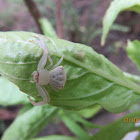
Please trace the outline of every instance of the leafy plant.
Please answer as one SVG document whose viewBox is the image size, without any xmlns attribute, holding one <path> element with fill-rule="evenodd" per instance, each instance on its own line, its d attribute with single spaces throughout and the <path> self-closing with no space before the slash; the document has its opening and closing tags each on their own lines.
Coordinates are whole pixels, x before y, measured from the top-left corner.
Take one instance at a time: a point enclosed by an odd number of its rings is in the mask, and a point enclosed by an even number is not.
<svg viewBox="0 0 140 140">
<path fill-rule="evenodd" d="M 35 84 L 28 82 L 33 79 L 32 74 L 36 69 L 43 52 L 35 42 L 31 42 L 28 40 L 33 39 L 32 35 L 36 33 L 26 32 L 0 32 L 0 72 L 2 76 L 0 76 L 0 105 L 6 106 L 19 104 L 23 105 L 16 118 L 9 128 L 3 134 L 2 140 L 25 140 L 29 139 L 36 140 L 79 140 L 87 140 L 94 139 L 98 140 L 103 139 L 107 140 L 122 139 L 127 133 L 135 130 L 139 131 L 140 127 L 132 122 L 124 124 L 124 118 L 139 118 L 140 112 L 133 112 L 121 118 L 106 126 L 102 126 L 91 123 L 82 117 L 89 118 L 101 109 L 101 106 L 107 110 L 115 113 L 127 110 L 133 105 L 139 102 L 140 98 L 140 89 L 139 82 L 140 77 L 122 71 L 102 55 L 97 53 L 91 48 L 85 45 L 77 43 L 73 43 L 62 39 L 58 39 L 56 34 L 48 20 L 44 19 L 40 19 L 40 23 L 46 36 L 37 34 L 38 36 L 42 37 L 48 49 L 48 51 L 55 65 L 62 55 L 65 57 L 62 63 L 67 74 L 67 79 L 65 87 L 58 92 L 54 91 L 47 86 L 44 87 L 49 91 L 51 101 L 47 105 L 35 107 L 31 106 L 31 105 L 25 96 L 30 95 L 38 101 L 43 100 L 37 96 L 38 92 L 37 92 Z M 137 0 L 132 1 L 128 0 L 124 2 L 123 0 L 114 0 L 110 6 L 104 18 L 102 44 L 104 44 L 106 36 L 119 12 L 126 10 L 130 10 L 139 12 L 139 1 Z M 76 138 L 58 135 L 38 138 L 34 138 L 38 133 L 41 130 L 46 126 L 51 119 L 59 116 L 66 126 L 76 137 Z M 139 58 L 140 48 L 139 50 L 140 42 L 138 41 L 128 42 L 127 52 L 130 59 L 140 68 Z M 92 136 L 88 133 L 88 129 L 98 128 L 99 132 Z"/>
<path fill-rule="evenodd" d="M 123 11 L 134 11 L 140 13 L 140 8 L 139 10 L 140 5 L 140 1 L 138 0 L 134 0 L 132 1 L 128 0 L 122 1 L 124 0 L 116 0 L 112 1 L 112 2 L 105 15 L 103 21 L 103 28 L 102 41 L 102 45 L 106 44 L 105 43 L 105 40 L 108 33 L 110 29 L 118 14 Z"/>
<path fill-rule="evenodd" d="M 49 41 L 47 37 L 41 36 L 45 42 L 47 46 L 49 46 L 48 50 L 51 55 L 54 64 L 60 59 L 63 54 L 64 58 L 62 64 L 64 67 L 67 74 L 67 81 L 64 89 L 60 91 L 59 90 L 60 94 L 50 89 L 50 97 L 51 99 L 50 104 L 68 109 L 77 110 L 83 109 L 97 103 L 101 105 L 106 109 L 112 112 L 119 112 L 123 111 L 127 109 L 132 105 L 138 102 L 140 97 L 140 87 L 135 83 L 124 76 L 121 70 L 114 65 L 109 61 L 102 55 L 97 54 L 93 49 L 87 46 L 80 44 L 73 43 L 59 39 L 51 38 L 55 45 Z M 1 39 L 0 40 L 1 45 L 0 50 L 1 53 L 0 58 L 0 73 L 9 80 L 15 84 L 19 87 L 21 91 L 33 97 L 37 100 L 41 100 L 41 97 L 37 96 L 38 92 L 36 88 L 36 84 L 28 82 L 33 79 L 31 73 L 37 69 L 37 65 L 42 55 L 43 51 L 39 48 L 37 44 L 33 42 L 29 42 L 29 39 L 32 39 L 32 33 L 24 32 L 7 32 L 5 33 L 1 32 L 0 35 Z M 130 97 L 132 99 L 126 104 Z M 109 101 L 113 105 L 108 104 Z M 45 88 L 48 89 L 47 85 Z"/>
</svg>

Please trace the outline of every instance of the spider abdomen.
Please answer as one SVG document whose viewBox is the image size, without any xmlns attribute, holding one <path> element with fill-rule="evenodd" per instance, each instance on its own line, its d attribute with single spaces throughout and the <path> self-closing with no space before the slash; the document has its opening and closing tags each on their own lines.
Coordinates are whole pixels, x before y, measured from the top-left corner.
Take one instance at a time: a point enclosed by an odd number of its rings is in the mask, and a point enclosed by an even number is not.
<svg viewBox="0 0 140 140">
<path fill-rule="evenodd" d="M 50 81 L 49 82 L 50 84 L 59 89 L 62 89 L 64 87 L 66 80 L 66 74 L 64 70 L 63 66 L 58 66 L 58 67 L 50 71 L 49 76 Z"/>
</svg>

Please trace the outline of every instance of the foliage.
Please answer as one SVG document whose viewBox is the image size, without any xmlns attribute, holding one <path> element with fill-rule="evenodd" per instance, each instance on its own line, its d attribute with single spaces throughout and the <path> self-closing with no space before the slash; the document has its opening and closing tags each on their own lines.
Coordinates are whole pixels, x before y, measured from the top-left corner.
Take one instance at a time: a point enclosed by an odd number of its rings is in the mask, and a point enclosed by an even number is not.
<svg viewBox="0 0 140 140">
<path fill-rule="evenodd" d="M 67 116 L 62 112 L 61 114 L 61 118 L 65 124 L 71 131 L 72 132 L 80 139 L 82 140 L 89 139 L 89 137 L 87 133 L 77 124 L 73 121 L 75 120 L 73 120 Z"/>
<path fill-rule="evenodd" d="M 126 50 L 129 58 L 136 64 L 140 71 L 140 60 L 139 62 L 140 58 L 140 54 L 139 56 L 140 52 L 140 42 L 137 40 L 133 40 L 135 41 L 128 41 L 127 49 Z"/>
<path fill-rule="evenodd" d="M 106 109 L 112 112 L 119 112 L 123 111 L 127 109 L 132 105 L 138 102 L 140 98 L 140 87 L 136 84 L 130 80 L 125 77 L 120 69 L 114 65 L 102 55 L 97 54 L 93 49 L 87 46 L 66 41 L 61 39 L 51 38 L 52 41 L 48 41 L 48 37 L 38 35 L 42 37 L 45 43 L 48 47 L 49 55 L 50 53 L 54 64 L 61 58 L 62 54 L 64 57 L 62 64 L 67 74 L 67 81 L 65 87 L 59 93 L 45 87 L 49 92 L 51 100 L 49 104 L 53 105 L 65 108 L 65 109 L 80 110 L 95 104 L 97 103 L 101 105 Z M 33 84 L 28 81 L 33 80 L 32 72 L 37 70 L 37 65 L 41 57 L 43 52 L 39 46 L 35 42 L 31 42 L 28 40 L 33 39 L 32 34 L 34 33 L 24 32 L 1 32 L 0 35 L 0 53 L 1 51 L 0 60 L 0 73 L 6 78 L 15 84 L 19 87 L 21 91 L 33 97 L 37 100 L 41 100 L 41 97 L 37 96 L 38 92 L 36 88 L 36 84 Z"/>
<path fill-rule="evenodd" d="M 89 118 L 90 118 L 100 111 L 102 107 L 99 105 L 94 105 L 92 106 L 91 106 L 82 110 L 79 111 L 79 115 L 80 113 L 83 117 L 88 119 Z"/>
<path fill-rule="evenodd" d="M 41 27 L 45 36 L 52 37 L 57 37 L 57 36 L 54 30 L 53 29 L 52 25 L 51 24 L 47 19 L 43 18 L 42 17 L 39 21 L 41 25 Z"/>
<path fill-rule="evenodd" d="M 1 88 L 0 93 L 0 98 L 1 96 L 0 101 L 0 105 L 6 106 L 11 105 L 21 104 L 25 104 L 29 102 L 25 94 L 20 91 L 19 92 L 19 88 L 17 86 L 10 82 L 6 79 L 4 77 L 0 76 L 0 90 Z"/>
<path fill-rule="evenodd" d="M 138 0 L 114 0 L 110 5 L 104 17 L 103 22 L 103 28 L 102 41 L 102 45 L 106 44 L 105 43 L 106 37 L 113 23 L 117 17 L 117 16 L 120 12 L 129 10 L 130 11 L 134 11 L 140 13 L 140 1 Z"/>
<path fill-rule="evenodd" d="M 140 86 L 136 83 L 140 83 L 140 77 L 122 71 L 103 56 L 97 53 L 91 48 L 85 45 L 74 43 L 57 38 L 57 36 L 52 26 L 47 19 L 40 19 L 40 23 L 45 35 L 47 36 L 36 34 L 41 37 L 42 37 L 55 64 L 59 60 L 62 55 L 64 55 L 64 59 L 62 63 L 67 74 L 67 80 L 64 89 L 57 92 L 54 91 L 47 86 L 44 87 L 49 91 L 49 93 L 51 100 L 49 104 L 42 106 L 34 107 L 30 104 L 26 97 L 28 94 L 38 100 L 38 101 L 42 99 L 37 96 L 38 93 L 35 84 L 28 82 L 33 79 L 31 73 L 37 69 L 37 65 L 41 57 L 43 52 L 37 44 L 29 41 L 35 33 L 25 32 L 0 32 L 0 72 L 3 76 L 0 76 L 0 105 L 5 106 L 20 104 L 23 105 L 16 118 L 9 128 L 4 133 L 2 140 L 23 140 L 27 139 L 38 140 L 86 140 L 94 139 L 98 140 L 102 139 L 109 140 L 121 139 L 129 132 L 136 130 L 140 130 L 139 126 L 131 121 L 130 123 L 124 123 L 124 118 L 139 118 L 140 112 L 136 112 L 130 113 L 123 117 L 105 126 L 101 126 L 96 124 L 91 123 L 83 118 L 90 118 L 99 111 L 102 107 L 111 112 L 121 112 L 126 110 L 134 104 L 138 103 L 140 99 Z M 105 39 L 117 15 L 122 11 L 129 10 L 139 12 L 139 6 L 140 4 L 138 0 L 127 0 L 127 2 L 122 0 L 114 0 L 107 11 L 104 20 L 102 40 L 103 45 L 105 43 Z M 60 118 L 71 132 L 76 136 L 76 138 L 59 135 L 55 135 L 38 138 L 34 138 L 49 122 L 54 117 Z M 128 41 L 127 52 L 129 58 L 140 68 L 139 58 L 140 48 L 139 50 L 140 43 L 137 39 L 136 41 Z M 130 29 L 116 24 L 112 29 L 127 31 Z M 88 131 L 95 128 L 99 130 L 95 135 L 91 136 Z M 94 36 L 101 34 L 102 28 L 96 31 L 98 32 L 91 34 Z M 47 3 L 41 0 L 38 2 Z M 50 4 L 54 4 L 51 0 Z M 79 27 L 78 23 L 75 27 Z"/>
<path fill-rule="evenodd" d="M 28 139 L 33 137 L 43 128 L 44 128 L 49 121 L 55 114 L 57 110 L 57 108 L 51 106 L 47 104 L 47 105 L 36 107 L 34 107 L 28 110 L 24 113 L 23 113 L 17 117 L 10 127 L 7 129 L 2 138 L 2 140 L 9 140 L 7 139 L 16 140 L 14 139 L 23 140 Z M 21 121 L 23 123 L 24 125 L 21 125 Z"/>
<path fill-rule="evenodd" d="M 133 112 L 135 113 L 131 113 L 117 120 L 103 128 L 100 132 L 96 133 L 92 138 L 92 139 L 101 140 L 103 137 L 104 139 L 105 140 L 118 140 L 122 139 L 125 135 L 126 134 L 129 132 L 136 130 L 140 130 L 140 126 L 138 127 L 137 128 L 136 123 L 132 122 L 132 120 L 130 121 L 131 118 L 136 118 L 138 119 L 140 115 L 140 112 Z M 128 122 L 125 121 L 124 123 L 124 117 L 127 120 L 128 117 Z"/>
</svg>

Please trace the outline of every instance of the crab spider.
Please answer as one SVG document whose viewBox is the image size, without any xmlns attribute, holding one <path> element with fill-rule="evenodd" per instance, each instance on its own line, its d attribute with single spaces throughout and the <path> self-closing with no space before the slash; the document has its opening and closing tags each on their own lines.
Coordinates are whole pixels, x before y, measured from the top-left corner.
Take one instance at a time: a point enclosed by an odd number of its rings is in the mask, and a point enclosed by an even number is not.
<svg viewBox="0 0 140 140">
<path fill-rule="evenodd" d="M 58 89 L 62 89 L 64 87 L 66 80 L 66 74 L 63 66 L 59 66 L 59 65 L 63 60 L 63 55 L 61 58 L 58 62 L 58 63 L 53 66 L 53 62 L 51 58 L 48 54 L 48 51 L 46 47 L 42 38 L 38 36 L 34 35 L 32 36 L 38 38 L 34 40 L 30 40 L 30 41 L 34 41 L 42 48 L 44 52 L 38 64 L 37 71 L 35 71 L 32 73 L 34 81 L 29 81 L 32 83 L 36 82 L 36 87 L 39 93 L 38 96 L 41 96 L 43 99 L 43 101 L 37 102 L 33 101 L 30 97 L 29 95 L 28 97 L 29 101 L 35 106 L 37 106 L 45 104 L 49 102 L 50 100 L 49 94 L 45 88 L 44 89 L 43 85 L 47 85 L 50 84 L 53 89 L 57 88 Z M 50 66 L 49 64 L 45 69 L 45 66 L 47 62 L 47 58 L 48 58 L 50 62 Z M 50 68 L 50 72 L 49 70 Z"/>
</svg>

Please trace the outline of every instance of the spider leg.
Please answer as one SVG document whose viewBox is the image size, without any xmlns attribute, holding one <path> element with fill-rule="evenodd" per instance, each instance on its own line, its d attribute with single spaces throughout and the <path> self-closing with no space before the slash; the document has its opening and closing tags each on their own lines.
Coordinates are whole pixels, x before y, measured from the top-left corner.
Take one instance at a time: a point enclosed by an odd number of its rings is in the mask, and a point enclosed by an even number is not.
<svg viewBox="0 0 140 140">
<path fill-rule="evenodd" d="M 63 56 L 64 58 L 63 54 L 61 58 L 57 63 L 58 64 L 56 64 L 50 69 L 53 69 L 59 66 L 60 64 L 63 60 Z"/>
<path fill-rule="evenodd" d="M 31 39 L 28 41 L 33 42 L 33 41 L 36 42 L 40 47 L 41 48 L 42 48 L 44 52 L 38 64 L 38 66 L 37 71 L 38 71 L 45 67 L 45 66 L 47 62 L 47 58 L 48 52 L 47 48 L 46 48 L 44 43 L 41 37 L 40 37 L 36 35 L 32 35 L 32 36 L 38 38 L 36 39 Z M 39 39 L 39 40 L 38 41 L 38 39 Z"/>
<path fill-rule="evenodd" d="M 48 54 L 48 58 L 50 62 L 50 63 L 46 68 L 46 69 L 50 69 L 51 66 L 52 68 L 53 62 L 50 56 Z"/>
<path fill-rule="evenodd" d="M 35 106 L 38 106 L 46 104 L 50 101 L 50 98 L 48 93 L 46 89 L 45 88 L 40 86 L 41 85 L 36 84 L 37 89 L 39 93 L 40 94 L 37 96 L 41 96 L 43 99 L 43 101 L 37 102 L 33 101 L 30 97 L 29 95 L 28 97 L 29 101 Z"/>
<path fill-rule="evenodd" d="M 40 71 L 42 68 L 43 70 L 47 62 L 47 54 L 44 52 L 38 64 L 37 71 Z"/>
<path fill-rule="evenodd" d="M 37 72 L 35 71 L 31 74 L 34 76 Z M 32 80 L 29 82 L 34 83 L 37 81 L 33 80 L 32 82 Z"/>
<path fill-rule="evenodd" d="M 42 38 L 36 35 L 31 35 L 36 38 L 38 39 L 36 41 L 40 47 L 41 48 L 42 48 L 44 52 L 48 55 L 48 51 Z"/>
<path fill-rule="evenodd" d="M 42 48 L 44 52 L 38 64 L 37 72 L 38 71 L 39 71 L 44 68 L 47 62 L 48 51 L 42 38 L 36 35 L 31 35 L 36 38 L 38 39 L 35 40 L 40 47 L 41 48 Z"/>
<path fill-rule="evenodd" d="M 48 37 L 48 38 L 52 44 L 53 44 L 57 51 L 58 51 L 58 49 L 55 43 L 52 39 Z"/>
<path fill-rule="evenodd" d="M 40 47 L 41 48 L 42 48 L 44 52 L 42 57 L 41 58 L 38 64 L 38 66 L 37 71 L 38 71 L 45 67 L 45 66 L 47 62 L 47 56 L 50 62 L 50 66 L 49 64 L 47 67 L 48 70 L 53 64 L 53 62 L 51 58 L 48 54 L 48 51 L 42 38 L 36 35 L 32 35 L 32 36 L 37 38 L 36 42 L 37 42 Z"/>
<path fill-rule="evenodd" d="M 30 81 L 31 83 L 35 83 L 37 81 Z"/>
<path fill-rule="evenodd" d="M 40 106 L 46 104 L 46 101 L 44 100 L 40 102 L 36 102 L 31 99 L 30 96 L 27 96 L 30 102 L 31 103 L 35 106 Z"/>
<path fill-rule="evenodd" d="M 35 34 L 33 35 L 32 36 L 38 39 L 37 41 L 36 39 L 36 41 L 43 50 L 48 54 L 48 51 L 42 38 L 39 36 Z M 58 50 L 56 45 L 54 41 L 52 39 L 48 37 L 48 40 L 55 46 L 56 50 Z M 31 40 L 29 41 L 33 41 L 35 40 Z"/>
</svg>

